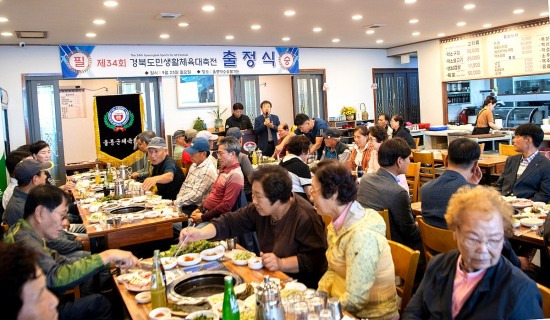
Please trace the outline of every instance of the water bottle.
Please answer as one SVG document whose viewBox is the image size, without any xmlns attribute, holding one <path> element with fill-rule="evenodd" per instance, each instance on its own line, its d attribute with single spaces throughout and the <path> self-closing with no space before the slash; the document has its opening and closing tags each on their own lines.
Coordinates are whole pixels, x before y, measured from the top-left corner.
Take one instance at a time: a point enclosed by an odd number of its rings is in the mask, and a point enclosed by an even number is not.
<svg viewBox="0 0 550 320">
<path fill-rule="evenodd" d="M 224 287 L 225 285 L 224 293 L 224 297 L 222 309 L 222 318 L 225 320 L 240 320 L 240 316 L 239 309 L 236 297 L 234 293 L 233 286 L 233 276 L 224 276 Z"/>
</svg>

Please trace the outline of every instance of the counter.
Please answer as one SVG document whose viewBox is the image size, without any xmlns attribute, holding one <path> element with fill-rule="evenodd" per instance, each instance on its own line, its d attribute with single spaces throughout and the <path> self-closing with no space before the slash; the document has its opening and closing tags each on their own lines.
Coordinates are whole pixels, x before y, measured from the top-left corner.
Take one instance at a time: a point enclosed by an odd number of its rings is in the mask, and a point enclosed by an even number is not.
<svg viewBox="0 0 550 320">
<path fill-rule="evenodd" d="M 462 130 L 454 130 L 432 131 L 428 130 L 424 132 L 424 149 L 448 149 L 449 137 L 450 136 L 454 137 L 452 138 L 461 137 L 460 133 L 465 132 Z M 487 134 L 485 135 L 468 135 L 467 137 L 474 139 L 481 143 L 485 142 L 490 142 L 491 146 L 489 150 L 498 150 L 498 141 L 504 142 L 508 144 L 512 144 L 512 140 L 513 136 L 509 134 Z"/>
</svg>

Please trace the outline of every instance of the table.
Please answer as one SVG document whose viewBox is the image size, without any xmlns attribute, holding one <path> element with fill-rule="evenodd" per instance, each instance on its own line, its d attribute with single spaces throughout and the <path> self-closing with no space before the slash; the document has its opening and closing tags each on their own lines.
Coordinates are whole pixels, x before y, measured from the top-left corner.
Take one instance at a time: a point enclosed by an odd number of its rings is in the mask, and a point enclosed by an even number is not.
<svg viewBox="0 0 550 320">
<path fill-rule="evenodd" d="M 495 153 L 484 153 L 483 155 L 482 153 L 478 162 L 479 167 L 484 171 L 484 175 L 488 176 L 492 174 L 498 174 L 504 172 L 505 163 L 508 156 L 502 155 Z M 444 149 L 431 149 L 429 150 L 413 149 L 412 152 L 419 152 L 424 151 L 434 152 L 434 162 L 439 163 L 443 163 L 443 154 L 447 154 L 448 150 Z M 410 157 L 412 161 L 412 153 Z"/>
<path fill-rule="evenodd" d="M 75 172 L 73 171 L 80 171 L 85 169 L 85 171 L 89 171 L 91 169 L 95 169 L 96 164 L 98 165 L 99 169 L 104 169 L 107 165 L 103 162 L 99 161 L 92 161 L 94 162 L 89 161 L 85 161 L 83 162 L 67 164 L 64 167 L 69 175 Z"/>
<path fill-rule="evenodd" d="M 264 275 L 280 279 L 284 282 L 291 279 L 285 274 L 279 271 L 272 272 L 265 269 L 265 268 L 258 270 L 252 270 L 245 266 L 235 266 L 230 260 L 223 262 L 223 265 L 230 271 L 242 277 L 244 282 L 262 282 Z M 119 284 L 113 276 L 116 287 L 127 309 L 129 314 L 132 319 L 148 319 L 148 315 L 151 310 L 151 303 L 143 304 L 138 304 L 135 300 L 135 293 L 130 292 L 125 288 L 123 284 Z"/>
<path fill-rule="evenodd" d="M 495 141 L 503 141 L 508 144 L 512 144 L 513 135 L 499 134 L 473 135 L 468 134 L 463 130 L 454 130 L 432 131 L 424 131 L 424 146 L 430 149 L 439 149 L 444 148 L 448 146 L 448 138 L 450 133 L 453 138 L 465 137 L 474 139 L 479 142 L 491 142 L 492 146 L 492 151 L 496 149 Z M 464 135 L 454 136 L 454 134 L 459 134 L 464 132 Z"/>
<path fill-rule="evenodd" d="M 103 238 L 106 249 L 115 249 L 125 246 L 143 243 L 158 240 L 173 238 L 173 223 L 187 221 L 187 216 L 179 213 L 178 217 L 168 218 L 159 217 L 155 218 L 146 218 L 136 223 L 123 224 L 119 227 L 112 226 L 108 229 L 102 226 L 102 230 L 99 230 L 95 227 L 99 224 L 93 224 L 88 221 L 88 217 L 90 214 L 89 210 L 82 208 L 80 204 L 78 208 L 89 238 Z"/>
</svg>

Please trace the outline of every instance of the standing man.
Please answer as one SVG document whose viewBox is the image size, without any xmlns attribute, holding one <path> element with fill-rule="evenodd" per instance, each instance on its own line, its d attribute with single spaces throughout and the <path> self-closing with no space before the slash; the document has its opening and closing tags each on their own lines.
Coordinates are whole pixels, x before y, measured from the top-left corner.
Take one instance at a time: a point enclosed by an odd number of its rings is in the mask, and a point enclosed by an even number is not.
<svg viewBox="0 0 550 320">
<path fill-rule="evenodd" d="M 177 164 L 173 159 L 167 156 L 168 154 L 165 140 L 159 137 L 155 137 L 148 143 L 148 155 L 153 167 L 152 169 L 151 176 L 145 179 L 142 186 L 143 190 L 148 190 L 157 185 L 157 194 L 161 195 L 163 199 L 168 199 L 175 200 L 179 190 L 185 179 L 182 169 Z"/>
<path fill-rule="evenodd" d="M 263 155 L 270 157 L 273 155 L 275 148 L 275 142 L 277 139 L 277 132 L 279 124 L 280 124 L 279 117 L 276 115 L 271 114 L 272 105 L 270 101 L 265 100 L 261 104 L 261 109 L 262 115 L 258 116 L 255 120 L 254 126 L 254 130 L 258 137 L 258 147 L 262 152 Z"/>
<path fill-rule="evenodd" d="M 393 132 L 393 130 L 389 124 L 390 122 L 390 118 L 387 114 L 383 113 L 379 115 L 378 120 L 378 125 L 386 129 L 389 138 L 390 137 L 391 139 Z"/>
<path fill-rule="evenodd" d="M 185 147 L 185 131 L 183 130 L 176 130 L 173 135 L 172 137 L 175 145 L 174 147 L 173 158 L 177 160 L 182 158 L 182 153 Z"/>
<path fill-rule="evenodd" d="M 243 115 L 243 111 L 244 107 L 241 103 L 237 102 L 232 106 L 233 112 L 232 116 L 227 119 L 225 123 L 225 131 L 232 127 L 237 127 L 241 130 L 253 129 L 251 121 L 249 117 L 245 115 Z"/>
<path fill-rule="evenodd" d="M 324 136 L 323 138 L 324 131 L 328 129 L 328 125 L 326 121 L 319 118 L 315 118 L 311 119 L 305 114 L 299 114 L 295 116 L 294 123 L 298 128 L 294 132 L 286 136 L 283 140 L 276 148 L 275 153 L 280 153 L 281 152 L 291 136 L 296 135 L 304 134 L 308 139 L 312 145 L 309 150 L 310 155 L 317 151 L 317 160 L 322 156 L 322 151 L 324 148 Z"/>
<path fill-rule="evenodd" d="M 536 125 L 531 123 L 518 126 L 515 131 L 515 135 L 513 140 L 514 150 L 522 154 L 511 156 L 507 158 L 504 170 L 496 184 L 497 189 L 505 196 L 513 195 L 519 198 L 525 198 L 546 203 L 550 202 L 550 160 L 541 155 L 538 149 L 544 138 L 544 133 L 542 129 Z"/>
<path fill-rule="evenodd" d="M 144 153 L 145 153 L 144 158 L 140 160 L 143 167 L 138 171 L 132 173 L 130 177 L 136 180 L 142 181 L 149 176 L 151 164 L 150 163 L 147 152 L 147 147 L 152 138 L 153 138 L 157 135 L 152 131 L 144 131 L 138 135 L 135 139 L 135 148 L 133 149 L 138 149 Z"/>
</svg>

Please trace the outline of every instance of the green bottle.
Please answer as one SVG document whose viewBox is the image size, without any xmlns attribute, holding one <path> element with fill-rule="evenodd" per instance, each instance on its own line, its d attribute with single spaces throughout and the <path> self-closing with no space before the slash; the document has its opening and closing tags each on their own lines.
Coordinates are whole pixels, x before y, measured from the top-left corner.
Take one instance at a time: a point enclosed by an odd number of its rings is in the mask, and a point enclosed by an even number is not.
<svg viewBox="0 0 550 320">
<path fill-rule="evenodd" d="M 151 290 L 150 288 L 151 295 L 151 299 L 152 309 L 163 307 L 167 307 L 166 289 L 164 281 L 163 272 L 160 259 L 160 253 L 158 249 L 154 251 L 153 265 L 153 269 L 151 279 Z"/>
<path fill-rule="evenodd" d="M 222 311 L 222 318 L 225 320 L 240 320 L 240 316 L 239 309 L 236 297 L 234 293 L 233 286 L 233 276 L 224 276 L 224 283 L 225 287 L 224 292 L 224 297 Z"/>
</svg>

